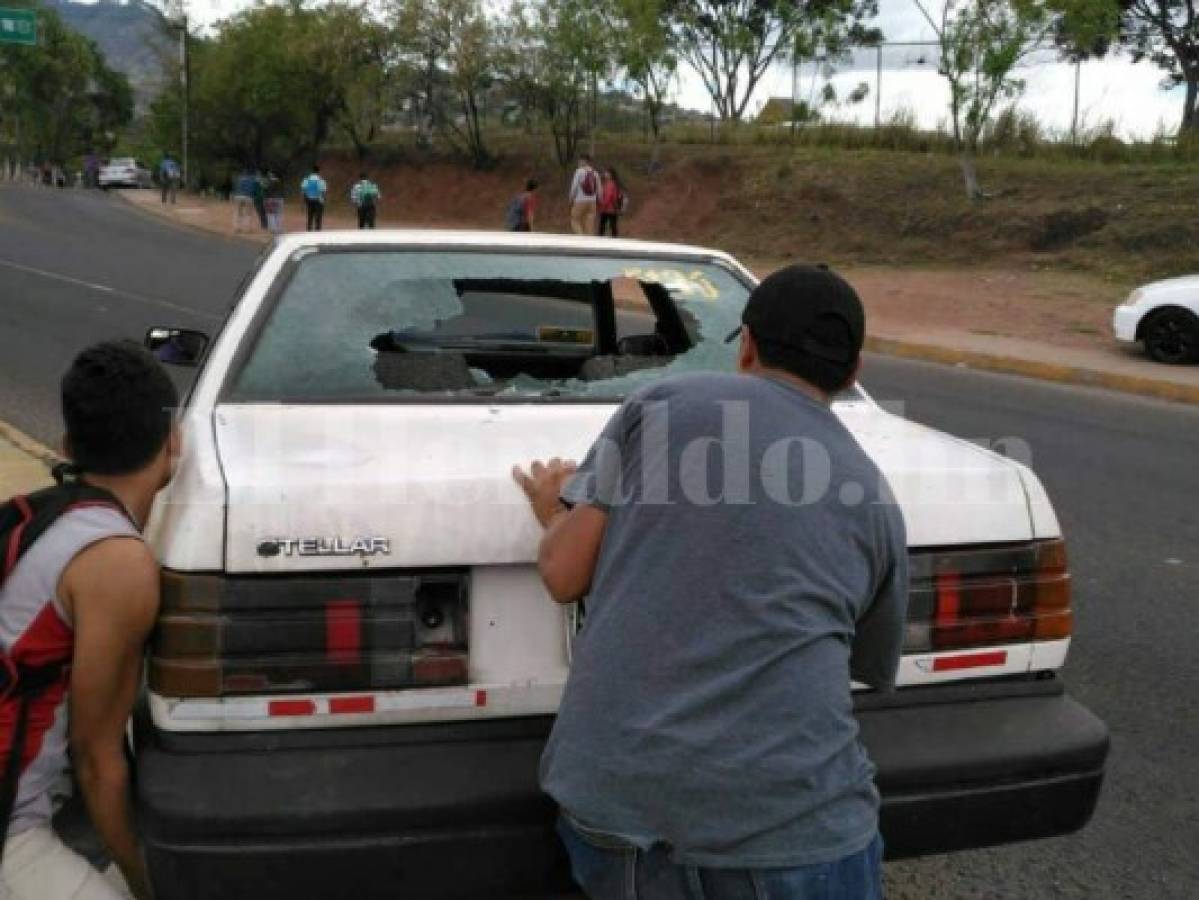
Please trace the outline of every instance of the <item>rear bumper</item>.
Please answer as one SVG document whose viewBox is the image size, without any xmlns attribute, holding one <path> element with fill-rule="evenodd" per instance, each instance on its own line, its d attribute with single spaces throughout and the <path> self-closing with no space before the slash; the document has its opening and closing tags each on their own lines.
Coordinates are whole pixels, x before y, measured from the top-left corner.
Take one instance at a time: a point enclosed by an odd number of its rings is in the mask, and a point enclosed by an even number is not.
<svg viewBox="0 0 1199 900">
<path fill-rule="evenodd" d="M 553 806 L 537 789 L 537 765 L 549 719 L 281 734 L 167 735 L 141 720 L 138 729 L 138 795 L 151 870 L 158 898 L 321 898 L 530 896 L 567 885 L 567 868 L 552 830 Z M 1092 814 L 1101 784 L 1108 740 L 1105 725 L 1050 683 L 912 689 L 899 698 L 862 698 L 859 711 L 863 739 L 879 769 L 878 779 L 884 798 L 882 825 L 890 856 L 926 854 L 1066 833 L 1084 825 Z"/>
</svg>

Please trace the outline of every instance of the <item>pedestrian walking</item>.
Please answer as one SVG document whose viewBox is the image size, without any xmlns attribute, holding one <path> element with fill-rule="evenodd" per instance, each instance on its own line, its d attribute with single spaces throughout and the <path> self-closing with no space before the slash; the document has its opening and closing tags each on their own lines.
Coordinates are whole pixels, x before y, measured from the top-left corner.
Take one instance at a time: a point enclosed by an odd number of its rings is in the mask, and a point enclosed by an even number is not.
<svg viewBox="0 0 1199 900">
<path fill-rule="evenodd" d="M 627 196 L 615 168 L 609 167 L 604 170 L 597 208 L 599 217 L 598 233 L 601 237 L 607 232 L 613 237 L 619 237 L 619 220 L 627 206 Z"/>
<path fill-rule="evenodd" d="M 381 193 L 377 185 L 370 180 L 366 172 L 361 172 L 359 180 L 351 188 L 350 198 L 357 211 L 358 229 L 374 229 L 376 222 L 376 213 L 377 205 L 381 198 Z"/>
<path fill-rule="evenodd" d="M 85 157 L 84 166 L 84 185 L 88 188 L 94 188 L 98 187 L 98 176 L 100 165 L 97 155 L 93 152 L 89 152 Z"/>
<path fill-rule="evenodd" d="M 320 175 L 320 166 L 314 164 L 310 173 L 301 183 L 300 187 L 306 208 L 307 220 L 306 231 L 321 231 L 327 192 L 327 185 L 325 181 Z"/>
<path fill-rule="evenodd" d="M 283 190 L 282 182 L 273 171 L 268 171 L 264 178 L 263 193 L 264 197 L 263 201 L 267 224 L 267 229 L 273 234 L 281 234 L 283 230 L 284 207 Z"/>
<path fill-rule="evenodd" d="M 247 222 L 255 205 L 254 198 L 256 191 L 260 190 L 255 174 L 246 167 L 238 176 L 234 184 L 233 193 L 234 212 L 233 223 L 235 232 L 241 232 L 245 229 L 242 224 Z"/>
<path fill-rule="evenodd" d="M 251 197 L 255 211 L 257 215 L 260 227 L 263 231 L 268 230 L 269 224 L 266 211 L 266 186 L 268 182 L 268 176 L 259 169 L 253 174 L 253 181 L 250 187 L 252 192 Z"/>
<path fill-rule="evenodd" d="M 592 164 L 591 158 L 586 154 L 582 154 L 572 180 L 568 196 L 572 231 L 576 234 L 593 236 L 596 232 L 596 204 L 600 185 L 599 176 Z"/>
<path fill-rule="evenodd" d="M 737 374 L 703 373 L 656 379 L 622 403 L 577 471 L 559 459 L 514 472 L 544 530 L 537 559 L 550 596 L 563 603 L 586 598 L 586 621 L 573 642 L 571 670 L 540 768 L 542 788 L 560 805 L 559 829 L 577 879 L 591 900 L 626 898 L 627 884 L 651 885 L 654 898 L 710 898 L 770 897 L 785 900 L 831 897 L 877 900 L 882 897 L 879 797 L 853 712 L 851 678 L 883 691 L 893 687 L 902 646 L 908 583 L 903 519 L 878 469 L 830 408 L 830 397 L 855 380 L 865 327 L 862 305 L 850 285 L 824 268 L 796 266 L 774 273 L 754 289 L 742 314 Z"/>
<path fill-rule="evenodd" d="M 129 343 L 106 343 L 82 351 L 60 383 L 66 452 L 71 462 L 55 471 L 59 485 L 12 501 L 0 509 L 0 530 L 9 553 L 0 582 L 0 633 L 6 685 L 0 700 L 0 740 L 5 748 L 3 861 L 0 867 L 0 897 L 99 900 L 151 896 L 134 817 L 125 733 L 141 685 L 144 648 L 159 608 L 159 569 L 141 534 L 157 492 L 169 482 L 180 437 L 171 415 L 179 400 L 171 379 L 148 353 Z M 116 867 L 103 875 L 61 841 L 51 826 L 52 813 L 61 794 L 63 773 L 72 768 L 90 817 Z"/>
<path fill-rule="evenodd" d="M 168 201 L 172 204 L 176 204 L 178 187 L 181 179 L 181 171 L 179 165 L 168 152 L 163 158 L 159 167 L 159 175 L 161 190 L 161 202 L 165 205 Z"/>
<path fill-rule="evenodd" d="M 526 181 L 524 190 L 513 197 L 510 201 L 506 211 L 505 224 L 507 230 L 515 232 L 530 232 L 534 229 L 539 199 L 537 192 L 540 186 L 536 179 L 531 178 Z"/>
</svg>

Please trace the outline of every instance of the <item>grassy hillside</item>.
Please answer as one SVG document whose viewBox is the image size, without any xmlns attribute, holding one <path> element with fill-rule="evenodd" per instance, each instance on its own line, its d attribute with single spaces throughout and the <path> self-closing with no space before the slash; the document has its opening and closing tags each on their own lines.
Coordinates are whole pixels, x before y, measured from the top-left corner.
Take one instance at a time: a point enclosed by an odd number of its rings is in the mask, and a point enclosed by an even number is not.
<svg viewBox="0 0 1199 900">
<path fill-rule="evenodd" d="M 1121 283 L 1199 271 L 1199 163 L 1122 165 L 1068 160 L 997 158 L 980 162 L 980 172 L 991 199 L 972 204 L 963 199 L 956 160 L 943 154 L 810 147 L 669 145 L 662 150 L 661 168 L 652 178 L 647 174 L 648 146 L 626 142 L 596 147 L 599 163 L 616 165 L 627 185 L 633 207 L 624 225 L 631 236 L 712 245 L 753 260 L 816 259 L 839 265 L 964 266 L 1009 266 L 1079 270 Z M 543 183 L 543 229 L 566 230 L 567 215 L 564 197 L 568 177 L 545 154 L 507 147 L 497 168 L 482 173 L 451 161 L 395 150 L 371 166 L 395 215 L 414 224 L 499 227 L 506 202 L 530 173 Z M 324 163 L 333 191 L 347 189 L 358 167 L 350 157 L 333 154 Z"/>
</svg>

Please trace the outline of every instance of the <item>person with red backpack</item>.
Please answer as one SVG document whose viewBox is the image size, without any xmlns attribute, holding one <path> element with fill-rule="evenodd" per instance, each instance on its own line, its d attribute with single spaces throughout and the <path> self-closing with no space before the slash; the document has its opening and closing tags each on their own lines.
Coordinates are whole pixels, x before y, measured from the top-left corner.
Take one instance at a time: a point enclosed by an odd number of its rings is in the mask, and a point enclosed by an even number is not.
<svg viewBox="0 0 1199 900">
<path fill-rule="evenodd" d="M 591 158 L 586 154 L 582 154 L 570 186 L 569 196 L 572 232 L 581 235 L 594 235 L 596 231 L 596 210 L 600 184 L 599 176 L 592 164 Z"/>
<path fill-rule="evenodd" d="M 598 203 L 599 222 L 597 235 L 602 236 L 609 231 L 612 237 L 619 237 L 619 219 L 627 207 L 627 197 L 616 170 L 610 166 L 604 170 L 602 183 Z"/>
<path fill-rule="evenodd" d="M 111 900 L 150 897 L 150 886 L 134 822 L 125 730 L 140 688 L 144 649 L 159 609 L 159 569 L 141 534 L 157 493 L 168 483 L 181 442 L 172 418 L 179 399 L 172 381 L 152 355 L 130 343 L 101 343 L 81 352 L 63 378 L 61 388 L 67 463 L 55 470 L 58 485 L 0 504 L 0 795 L 5 832 L 0 877 L 0 896 L 23 900 Z M 64 845 L 51 828 L 51 817 L 72 768 L 93 825 L 117 866 L 102 874 Z"/>
</svg>

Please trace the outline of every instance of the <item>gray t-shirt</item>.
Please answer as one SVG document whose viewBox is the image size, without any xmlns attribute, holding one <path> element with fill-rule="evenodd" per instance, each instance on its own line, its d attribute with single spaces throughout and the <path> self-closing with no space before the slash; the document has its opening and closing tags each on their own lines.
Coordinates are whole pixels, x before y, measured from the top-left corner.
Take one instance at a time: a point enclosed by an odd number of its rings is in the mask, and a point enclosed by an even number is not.
<svg viewBox="0 0 1199 900">
<path fill-rule="evenodd" d="M 635 394 L 617 411 L 562 494 L 565 502 L 592 504 L 608 512 L 606 529 L 560 712 L 542 759 L 541 785 L 579 825 L 645 847 L 665 842 L 679 863 L 723 867 L 785 867 L 833 861 L 866 847 L 876 831 L 879 799 L 852 709 L 850 676 L 878 688 L 892 688 L 901 650 L 908 582 L 904 523 L 880 472 L 829 408 L 780 379 L 741 375 L 697 374 L 662 379 Z"/>
</svg>

